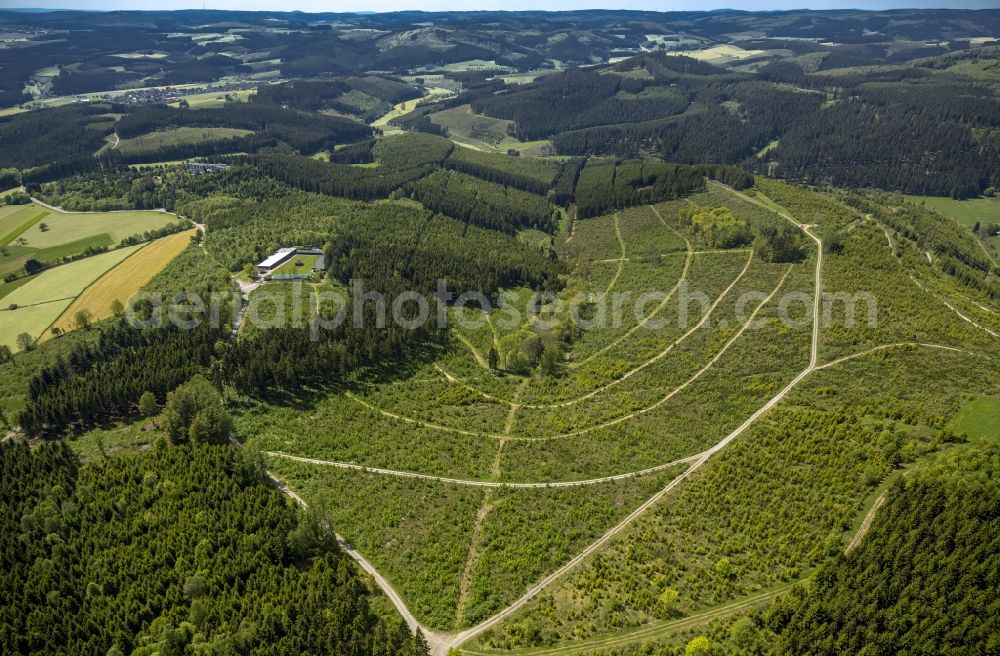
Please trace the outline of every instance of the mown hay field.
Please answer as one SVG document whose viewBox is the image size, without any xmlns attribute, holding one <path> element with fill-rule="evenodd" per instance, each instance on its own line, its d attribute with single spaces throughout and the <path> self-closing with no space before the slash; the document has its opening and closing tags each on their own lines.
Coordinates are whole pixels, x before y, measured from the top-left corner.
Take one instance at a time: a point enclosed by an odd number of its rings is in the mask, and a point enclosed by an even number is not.
<svg viewBox="0 0 1000 656">
<path fill-rule="evenodd" d="M 10 346 L 12 350 L 18 350 L 16 342 L 18 334 L 26 333 L 37 339 L 83 290 L 109 270 L 140 249 L 140 245 L 115 250 L 44 271 L 22 286 L 15 289 L 4 297 L 3 308 L 0 312 L 0 343 Z M 8 308 L 16 305 L 14 310 Z"/>
<path fill-rule="evenodd" d="M 119 212 L 66 212 L 53 212 L 44 217 L 45 232 L 39 228 L 40 224 L 29 228 L 20 235 L 27 242 L 26 246 L 37 249 L 45 249 L 105 234 L 109 236 L 113 244 L 119 243 L 125 238 L 148 231 L 160 229 L 179 220 L 176 215 L 158 211 L 121 211 Z M 37 210 L 39 206 L 31 206 Z"/>
<path fill-rule="evenodd" d="M 8 205 L 0 207 L 0 245 L 5 245 L 14 240 L 36 223 L 40 221 L 48 215 L 49 211 L 33 204 L 28 205 Z"/>
<path fill-rule="evenodd" d="M 95 321 L 110 317 L 112 313 L 111 304 L 118 299 L 124 306 L 132 296 L 144 286 L 171 261 L 190 244 L 190 240 L 197 230 L 193 229 L 155 240 L 133 254 L 88 286 L 62 313 L 52 325 L 66 331 L 72 330 L 75 316 L 81 311 L 87 311 Z M 40 337 L 42 342 L 52 337 L 51 333 L 47 332 Z"/>
</svg>

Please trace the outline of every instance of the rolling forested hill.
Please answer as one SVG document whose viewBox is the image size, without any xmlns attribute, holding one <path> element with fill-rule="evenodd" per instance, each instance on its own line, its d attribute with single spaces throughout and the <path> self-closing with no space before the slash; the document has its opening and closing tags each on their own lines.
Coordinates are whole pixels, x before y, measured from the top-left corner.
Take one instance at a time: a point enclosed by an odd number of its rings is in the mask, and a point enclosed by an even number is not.
<svg viewBox="0 0 1000 656">
<path fill-rule="evenodd" d="M 0 12 L 0 653 L 133 654 L 557 655 L 992 654 L 998 649 L 997 462 L 1000 415 L 1000 10 L 844 12 L 474 12 L 359 14 L 260 12 Z"/>
</svg>

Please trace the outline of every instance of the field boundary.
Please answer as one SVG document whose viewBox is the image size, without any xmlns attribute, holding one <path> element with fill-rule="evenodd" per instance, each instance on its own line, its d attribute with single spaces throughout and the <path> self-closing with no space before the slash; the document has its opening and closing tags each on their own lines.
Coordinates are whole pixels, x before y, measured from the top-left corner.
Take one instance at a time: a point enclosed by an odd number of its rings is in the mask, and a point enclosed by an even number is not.
<svg viewBox="0 0 1000 656">
<path fill-rule="evenodd" d="M 55 321 L 47 327 L 45 332 L 39 337 L 39 341 L 47 341 L 51 336 L 51 328 L 67 324 L 72 321 L 72 315 L 82 309 L 90 311 L 96 320 L 106 319 L 108 315 L 102 316 L 103 311 L 109 308 L 102 308 L 96 311 L 90 308 L 74 308 L 78 301 L 85 298 L 88 292 L 109 279 L 124 268 L 135 262 L 134 258 L 151 254 L 148 259 L 153 259 L 164 249 L 175 244 L 180 244 L 181 248 L 170 256 L 156 273 L 146 276 L 146 280 L 131 294 L 135 293 L 187 247 L 190 237 L 196 233 L 195 227 L 186 230 L 161 237 L 143 243 L 130 255 L 96 279 L 76 296 L 73 301 Z M 128 297 L 121 302 L 127 305 Z M 138 280 L 142 280 L 142 276 L 134 276 Z M 155 261 L 150 265 L 156 265 Z"/>
<path fill-rule="evenodd" d="M 6 235 L 0 238 L 0 246 L 5 246 L 9 245 L 33 226 L 51 213 L 45 209 L 43 209 L 30 218 Z"/>
<path fill-rule="evenodd" d="M 70 304 L 52 323 L 48 325 L 36 339 L 36 343 L 46 340 L 43 339 L 60 320 L 70 308 L 75 300 L 79 298 L 89 289 L 95 285 L 103 278 L 130 259 L 143 251 L 148 244 L 153 242 L 148 242 L 143 244 L 134 252 L 111 268 L 106 271 L 81 290 L 79 294 L 71 298 L 72 300 Z"/>
</svg>

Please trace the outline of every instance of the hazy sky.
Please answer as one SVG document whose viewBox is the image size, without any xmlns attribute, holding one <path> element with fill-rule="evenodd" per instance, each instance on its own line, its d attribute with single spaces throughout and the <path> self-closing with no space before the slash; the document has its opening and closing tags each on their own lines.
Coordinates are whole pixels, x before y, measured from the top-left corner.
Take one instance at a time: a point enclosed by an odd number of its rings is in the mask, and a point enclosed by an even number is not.
<svg viewBox="0 0 1000 656">
<path fill-rule="evenodd" d="M 722 8 L 771 10 L 776 9 L 835 9 L 852 8 L 875 9 L 900 8 L 1000 8 L 1000 0 L 862 0 L 573 0 L 424 0 L 0 0 L 0 8 L 17 7 L 35 7 L 77 9 L 177 9 L 205 7 L 211 9 L 329 11 L 392 11 L 408 9 L 437 10 L 537 9 L 556 10 L 596 8 L 634 9 L 665 11 L 678 10 L 706 10 Z"/>
</svg>

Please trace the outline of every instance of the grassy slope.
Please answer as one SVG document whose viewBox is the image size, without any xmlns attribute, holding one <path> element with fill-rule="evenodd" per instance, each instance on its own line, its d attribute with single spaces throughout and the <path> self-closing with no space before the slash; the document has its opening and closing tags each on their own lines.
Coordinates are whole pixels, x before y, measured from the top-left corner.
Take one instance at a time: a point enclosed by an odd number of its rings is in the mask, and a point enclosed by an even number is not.
<svg viewBox="0 0 1000 656">
<path fill-rule="evenodd" d="M 141 246 L 134 246 L 113 251 L 74 262 L 45 271 L 34 278 L 28 283 L 16 289 L 4 298 L 5 303 L 31 307 L 20 307 L 16 310 L 0 310 L 0 344 L 7 344 L 14 350 L 17 335 L 26 332 L 36 338 L 60 315 L 75 297 L 107 271 L 136 251 Z"/>
<path fill-rule="evenodd" d="M 920 196 L 906 195 L 907 199 L 918 204 L 923 204 L 930 209 L 955 220 L 971 229 L 977 222 L 988 223 L 1000 223 L 1000 198 L 982 198 L 963 200 L 956 200 L 942 197 Z M 994 253 L 1000 253 L 1000 235 L 990 238 L 987 242 L 992 245 Z"/>
<path fill-rule="evenodd" d="M 121 140 L 118 145 L 118 149 L 125 154 L 134 154 L 158 149 L 169 146 L 186 145 L 226 139 L 254 134 L 249 130 L 232 128 L 210 127 L 181 127 L 173 129 L 153 132 L 128 139 Z"/>
<path fill-rule="evenodd" d="M 992 439 L 1000 438 L 1000 396 L 984 396 L 973 400 L 964 405 L 948 424 L 949 429 L 959 434 L 966 434 L 971 440 Z"/>
<path fill-rule="evenodd" d="M 112 316 L 111 305 L 114 299 L 126 304 L 131 296 L 145 285 L 190 243 L 190 239 L 197 232 L 194 229 L 161 238 L 146 245 L 102 276 L 82 292 L 53 323 L 64 331 L 72 330 L 74 316 L 81 311 L 88 311 L 95 321 Z M 43 341 L 49 338 L 50 333 L 42 336 Z"/>
<path fill-rule="evenodd" d="M 177 221 L 176 215 L 154 211 L 124 211 L 120 212 L 74 213 L 52 213 L 45 217 L 44 223 L 49 228 L 43 232 L 37 228 L 31 229 L 21 236 L 27 241 L 28 248 L 46 249 L 105 234 L 109 236 L 112 243 L 117 243 L 125 238 L 151 230 L 155 230 Z"/>
<path fill-rule="evenodd" d="M 14 240 L 36 223 L 48 215 L 49 211 L 32 204 L 28 205 L 7 205 L 0 207 L 0 245 L 5 245 Z"/>
</svg>

